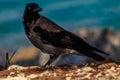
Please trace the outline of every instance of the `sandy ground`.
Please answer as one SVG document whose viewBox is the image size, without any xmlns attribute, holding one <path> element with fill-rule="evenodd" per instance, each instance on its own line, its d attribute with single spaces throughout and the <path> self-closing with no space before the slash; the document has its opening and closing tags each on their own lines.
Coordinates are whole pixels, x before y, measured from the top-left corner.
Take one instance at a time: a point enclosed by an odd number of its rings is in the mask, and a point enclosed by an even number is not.
<svg viewBox="0 0 120 80">
<path fill-rule="evenodd" d="M 108 62 L 110 63 L 105 63 L 100 65 L 94 64 L 92 64 L 84 66 L 79 66 L 79 67 L 72 65 L 74 66 L 69 67 L 65 66 L 59 67 L 49 67 L 45 68 L 45 67 L 34 66 L 28 67 L 24 67 L 16 65 L 13 65 L 8 68 L 8 69 L 1 71 L 0 72 L 0 80 L 120 80 L 120 65 L 117 64 L 113 62 Z"/>
</svg>

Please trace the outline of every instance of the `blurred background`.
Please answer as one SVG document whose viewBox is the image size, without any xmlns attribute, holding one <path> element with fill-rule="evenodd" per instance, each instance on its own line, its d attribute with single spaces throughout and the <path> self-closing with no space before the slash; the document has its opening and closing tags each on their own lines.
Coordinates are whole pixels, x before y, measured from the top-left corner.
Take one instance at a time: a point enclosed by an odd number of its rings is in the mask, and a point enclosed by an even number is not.
<svg viewBox="0 0 120 80">
<path fill-rule="evenodd" d="M 4 49 L 5 48 L 10 49 L 14 49 L 19 48 L 25 46 L 29 46 L 27 45 L 31 44 L 28 40 L 24 32 L 24 28 L 22 22 L 22 18 L 24 10 L 26 4 L 32 2 L 38 3 L 43 9 L 43 13 L 42 11 L 41 14 L 49 18 L 55 22 L 59 25 L 68 30 L 73 31 L 80 28 L 85 27 L 93 29 L 94 28 L 114 28 L 115 30 L 119 30 L 120 28 L 120 0 L 47 0 L 49 1 L 43 0 L 4 0 L 0 0 L 0 49 Z"/>
<path fill-rule="evenodd" d="M 5 48 L 14 49 L 19 48 L 23 46 L 27 46 L 30 44 L 24 32 L 24 30 L 22 22 L 22 18 L 24 10 L 26 4 L 32 2 L 38 3 L 43 9 L 43 13 L 42 11 L 41 14 L 49 18 L 61 26 L 68 30 L 72 30 L 71 31 L 78 29 L 82 27 L 87 27 L 91 29 L 95 28 L 93 27 L 101 28 L 105 28 L 110 27 L 116 29 L 114 30 L 119 30 L 120 28 L 120 0 L 46 0 L 24 0 L 0 0 L 0 49 Z"/>
<path fill-rule="evenodd" d="M 50 57 L 45 55 L 47 54 L 43 54 L 46 56 L 43 56 L 41 52 L 37 49 L 31 45 L 30 41 L 27 38 L 24 31 L 24 27 L 22 23 L 22 18 L 26 4 L 31 2 L 38 3 L 43 10 L 40 14 L 45 16 L 52 20 L 62 27 L 72 32 L 81 37 L 98 48 L 110 54 L 110 58 L 116 62 L 120 63 L 120 56 L 119 58 L 120 52 L 120 31 L 119 33 L 120 27 L 120 0 L 11 0 L 0 0 L 0 65 L 5 66 L 5 65 L 7 61 L 6 54 L 4 53 L 10 53 L 9 58 L 13 55 L 14 51 L 17 49 L 17 51 L 15 55 L 12 59 L 13 60 L 9 60 L 11 64 L 14 63 L 26 66 L 31 65 L 43 65 L 49 58 Z M 85 56 L 67 55 L 64 56 L 62 56 L 54 63 L 52 64 L 56 65 L 69 64 L 83 65 L 90 62 L 94 61 Z"/>
</svg>

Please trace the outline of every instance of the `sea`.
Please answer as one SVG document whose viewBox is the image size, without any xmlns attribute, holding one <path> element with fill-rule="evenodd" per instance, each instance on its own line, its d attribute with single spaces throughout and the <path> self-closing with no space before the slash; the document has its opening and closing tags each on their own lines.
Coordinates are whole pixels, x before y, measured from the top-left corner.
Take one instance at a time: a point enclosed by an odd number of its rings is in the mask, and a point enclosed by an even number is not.
<svg viewBox="0 0 120 80">
<path fill-rule="evenodd" d="M 112 28 L 116 30 L 120 30 L 120 0 L 0 0 L 0 49 L 17 49 L 23 47 L 25 47 L 31 45 L 25 34 L 24 29 L 22 22 L 22 18 L 26 4 L 31 3 L 38 3 L 43 10 L 43 11 L 39 13 L 47 17 L 65 29 L 71 31 L 85 27 L 92 29 L 95 28 Z"/>
</svg>

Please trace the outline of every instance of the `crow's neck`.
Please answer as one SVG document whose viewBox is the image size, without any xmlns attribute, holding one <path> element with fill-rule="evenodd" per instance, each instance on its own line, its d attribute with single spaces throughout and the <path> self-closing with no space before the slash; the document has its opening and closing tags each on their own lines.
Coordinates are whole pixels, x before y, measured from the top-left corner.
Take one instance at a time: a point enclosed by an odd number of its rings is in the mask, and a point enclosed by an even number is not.
<svg viewBox="0 0 120 80">
<path fill-rule="evenodd" d="M 32 23 L 33 19 L 35 21 L 36 20 L 41 16 L 37 13 L 25 13 L 23 17 L 25 22 L 28 23 Z"/>
<path fill-rule="evenodd" d="M 36 13 L 31 13 L 33 14 L 29 13 L 24 13 L 23 20 L 24 18 L 23 22 L 26 34 L 29 34 L 30 30 L 30 26 L 28 26 L 28 24 L 31 25 L 32 22 L 37 20 L 40 16 L 40 15 Z"/>
</svg>

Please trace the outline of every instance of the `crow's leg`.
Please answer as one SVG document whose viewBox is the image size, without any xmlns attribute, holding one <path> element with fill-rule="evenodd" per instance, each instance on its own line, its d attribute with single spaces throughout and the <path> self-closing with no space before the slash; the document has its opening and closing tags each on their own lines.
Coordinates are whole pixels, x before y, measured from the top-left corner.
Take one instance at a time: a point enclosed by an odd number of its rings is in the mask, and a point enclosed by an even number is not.
<svg viewBox="0 0 120 80">
<path fill-rule="evenodd" d="M 56 60 L 58 56 L 51 56 L 50 54 L 50 59 L 48 61 L 44 66 L 50 65 L 54 60 L 55 62 L 55 58 Z"/>
</svg>

